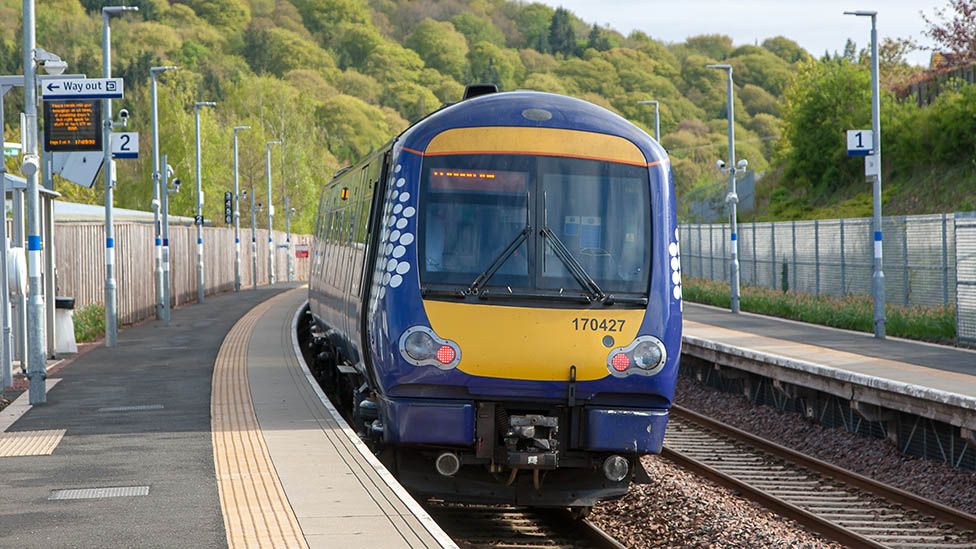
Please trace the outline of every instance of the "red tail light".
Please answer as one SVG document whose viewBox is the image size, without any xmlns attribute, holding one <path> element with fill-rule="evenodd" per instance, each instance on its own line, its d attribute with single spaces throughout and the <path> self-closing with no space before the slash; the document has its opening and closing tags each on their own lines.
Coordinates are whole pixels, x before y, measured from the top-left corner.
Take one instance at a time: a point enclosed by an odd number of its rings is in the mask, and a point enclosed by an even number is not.
<svg viewBox="0 0 976 549">
<path fill-rule="evenodd" d="M 622 372 L 626 370 L 630 365 L 630 359 L 626 354 L 622 353 L 618 353 L 611 358 L 611 363 L 615 370 Z"/>
<path fill-rule="evenodd" d="M 441 345 L 436 354 L 436 359 L 443 364 L 449 364 L 454 361 L 456 355 L 455 350 L 451 347 L 447 345 Z"/>
</svg>

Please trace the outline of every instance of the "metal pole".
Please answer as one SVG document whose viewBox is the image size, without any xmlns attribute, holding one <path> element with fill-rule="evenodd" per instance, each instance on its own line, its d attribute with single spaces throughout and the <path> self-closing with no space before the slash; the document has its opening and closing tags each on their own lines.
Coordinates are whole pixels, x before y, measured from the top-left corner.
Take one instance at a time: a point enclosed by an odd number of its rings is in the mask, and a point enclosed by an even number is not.
<svg viewBox="0 0 976 549">
<path fill-rule="evenodd" d="M 24 84 L 26 124 L 26 148 L 24 152 L 24 164 L 22 170 L 27 180 L 27 230 L 29 282 L 29 294 L 27 312 L 27 376 L 29 380 L 29 403 L 33 405 L 46 403 L 46 359 L 44 347 L 44 298 L 41 279 L 41 249 L 38 174 L 39 166 L 37 136 L 37 90 L 34 55 L 36 45 L 34 0 L 23 0 L 23 24 Z"/>
<path fill-rule="evenodd" d="M 14 355 L 19 359 L 22 372 L 26 373 L 27 369 L 27 296 L 21 293 L 15 297 L 14 306 L 17 313 L 13 323 L 14 345 Z M 23 249 L 25 245 L 25 199 L 26 189 L 12 190 L 13 200 L 12 208 L 13 226 L 11 237 L 12 246 Z M 26 140 L 26 115 L 25 122 L 22 127 Z"/>
<path fill-rule="evenodd" d="M 239 185 L 238 141 L 238 132 L 242 130 L 250 129 L 250 126 L 238 126 L 233 128 L 233 180 L 234 184 L 233 197 L 233 215 L 235 246 L 235 292 L 240 292 L 241 288 L 241 260 L 240 237 Z"/>
<path fill-rule="evenodd" d="M 156 318 L 168 321 L 169 303 L 167 297 L 169 289 L 167 285 L 168 273 L 165 269 L 164 265 L 168 244 L 161 238 L 160 215 L 161 204 L 166 198 L 165 189 L 161 189 L 158 109 L 157 74 L 170 70 L 175 70 L 176 66 L 158 66 L 150 68 L 151 86 L 151 126 L 153 155 L 152 156 L 153 170 L 152 174 L 153 196 L 152 208 L 154 217 L 154 234 L 155 256 L 154 275 L 156 303 Z"/>
<path fill-rule="evenodd" d="M 256 216 L 255 203 L 254 188 L 252 183 L 249 190 L 250 204 L 251 226 L 251 248 L 252 270 L 252 288 L 256 290 L 258 285 L 258 279 L 257 268 L 258 264 L 257 259 L 256 228 Z"/>
<path fill-rule="evenodd" d="M 947 214 L 943 213 L 941 220 L 942 231 L 941 235 L 942 267 L 942 279 L 943 301 L 944 306 L 948 306 L 948 260 L 947 225 Z M 0 103 L 0 112 L 2 112 L 2 103 Z M 4 283 L 4 287 L 6 287 L 6 283 Z"/>
<path fill-rule="evenodd" d="M 859 16 L 867 16 L 871 18 L 871 80 L 872 102 L 872 126 L 874 146 L 873 155 L 878 168 L 876 173 L 873 177 L 873 226 L 874 236 L 872 290 L 872 295 L 874 302 L 874 312 L 875 338 L 885 339 L 886 310 L 885 282 L 883 268 L 883 238 L 881 192 L 882 185 L 881 168 L 880 90 L 879 81 L 879 65 L 877 31 L 877 11 L 852 11 L 844 14 Z"/>
<path fill-rule="evenodd" d="M 729 179 L 727 201 L 730 207 L 730 255 L 729 268 L 731 313 L 738 313 L 740 309 L 739 273 L 737 219 L 736 167 L 734 124 L 733 69 L 731 65 L 709 65 L 708 68 L 721 69 L 727 71 L 728 139 L 729 158 L 727 167 L 729 174 Z"/>
<path fill-rule="evenodd" d="M 274 144 L 280 144 L 280 141 L 272 141 L 266 143 L 266 168 L 267 190 L 268 200 L 267 204 L 268 220 L 268 268 L 269 284 L 275 284 L 276 280 L 275 273 L 275 253 L 273 235 L 273 222 L 274 210 L 272 192 L 271 165 L 271 156 L 270 147 Z"/>
<path fill-rule="evenodd" d="M 195 136 L 196 158 L 196 199 L 197 253 L 198 299 L 198 303 L 204 303 L 205 293 L 205 279 L 203 245 L 203 203 L 204 199 L 202 187 L 200 112 L 201 107 L 208 106 L 212 107 L 216 105 L 214 102 L 198 102 L 194 104 L 196 137 Z"/>
<path fill-rule="evenodd" d="M 113 127 L 111 99 L 103 99 L 103 144 L 104 158 L 103 163 L 105 214 L 105 307 L 105 347 L 114 347 L 117 343 L 117 306 L 116 299 L 117 287 L 114 274 L 114 219 L 113 215 L 115 174 L 115 166 L 111 151 L 111 135 Z M 129 11 L 138 11 L 137 7 L 120 6 L 102 7 L 102 34 L 103 78 L 111 78 L 111 38 L 110 19 L 111 15 Z"/>
<path fill-rule="evenodd" d="M 8 252 L 6 204 L 6 180 L 7 172 L 4 161 L 0 161 L 0 200 L 2 200 L 2 218 L 0 218 L 0 325 L 2 325 L 2 343 L 0 343 L 0 393 L 6 388 L 12 386 L 11 325 L 7 258 Z M 10 88 L 4 86 L 0 91 L 0 134 L 3 134 L 5 115 L 5 108 L 4 101 L 5 95 Z"/>
<path fill-rule="evenodd" d="M 167 155 L 162 155 L 162 166 L 163 164 L 162 178 L 160 183 L 161 193 L 161 199 L 162 221 L 161 225 L 162 247 L 162 297 L 163 301 L 162 314 L 163 320 L 166 326 L 169 326 L 171 321 L 170 276 L 169 225 L 168 215 L 169 213 L 169 167 Z"/>
<path fill-rule="evenodd" d="M 638 101 L 638 105 L 653 105 L 655 118 L 654 123 L 654 136 L 656 141 L 660 142 L 660 135 L 659 102 L 656 100 L 649 100 L 645 101 Z"/>
<path fill-rule="evenodd" d="M 878 46 L 876 22 L 877 16 L 875 12 L 871 16 L 872 28 L 871 33 L 872 69 L 872 126 L 874 137 L 874 149 L 878 170 L 874 178 L 873 193 L 873 213 L 875 230 L 874 241 L 874 271 L 872 279 L 872 289 L 874 300 L 875 336 L 880 339 L 885 339 L 886 312 L 885 283 L 884 279 L 882 250 L 883 246 L 881 190 L 882 186 L 881 165 L 880 93 L 879 86 L 879 69 Z"/>
<path fill-rule="evenodd" d="M 286 217 L 286 237 L 287 255 L 286 259 L 287 269 L 287 278 L 288 282 L 292 282 L 294 277 L 293 274 L 293 256 L 291 246 L 291 238 L 290 221 L 291 211 L 289 198 L 286 194 L 284 198 Z"/>
<path fill-rule="evenodd" d="M 162 244 L 160 232 L 160 204 L 162 199 L 160 189 L 159 142 L 158 120 L 157 67 L 150 68 L 151 84 L 150 90 L 151 98 L 152 165 L 152 175 L 153 197 L 152 206 L 154 221 L 153 225 L 154 235 L 154 280 L 156 304 L 156 319 L 164 319 L 164 300 L 162 260 Z"/>
</svg>

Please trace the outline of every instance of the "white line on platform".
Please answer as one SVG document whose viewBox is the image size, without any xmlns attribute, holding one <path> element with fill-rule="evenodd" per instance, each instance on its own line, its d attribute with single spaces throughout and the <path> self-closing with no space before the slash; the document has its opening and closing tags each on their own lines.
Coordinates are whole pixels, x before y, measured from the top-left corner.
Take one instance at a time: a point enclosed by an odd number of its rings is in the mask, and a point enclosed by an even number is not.
<svg viewBox="0 0 976 549">
<path fill-rule="evenodd" d="M 26 390 L 9 405 L 0 412 L 0 432 L 5 432 L 8 428 L 28 411 L 33 407 L 29 402 L 29 391 Z M 49 392 L 62 378 L 50 378 L 46 380 L 46 392 Z"/>
</svg>

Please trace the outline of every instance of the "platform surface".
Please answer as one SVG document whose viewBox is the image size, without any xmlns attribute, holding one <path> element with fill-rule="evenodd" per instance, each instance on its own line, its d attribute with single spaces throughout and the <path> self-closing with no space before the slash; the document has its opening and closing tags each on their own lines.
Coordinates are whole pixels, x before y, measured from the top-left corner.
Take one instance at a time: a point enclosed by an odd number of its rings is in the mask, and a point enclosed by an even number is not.
<svg viewBox="0 0 976 549">
<path fill-rule="evenodd" d="M 770 354 L 922 388 L 927 388 L 968 397 L 976 397 L 976 352 L 946 346 L 896 339 L 877 340 L 871 335 L 747 313 L 735 315 L 718 308 L 686 302 L 684 306 L 684 335 Z"/>
<path fill-rule="evenodd" d="M 33 450 L 35 455 L 0 457 L 0 547 L 438 547 L 447 545 L 407 495 L 387 486 L 330 414 L 301 369 L 291 338 L 291 320 L 307 291 L 281 286 L 210 297 L 205 303 L 175 310 L 170 328 L 155 321 L 121 331 L 117 349 L 95 348 L 58 372 L 59 383 L 49 383 L 48 403 L 33 407 L 5 428 L 8 435 L 39 438 L 17 446 Z"/>
</svg>

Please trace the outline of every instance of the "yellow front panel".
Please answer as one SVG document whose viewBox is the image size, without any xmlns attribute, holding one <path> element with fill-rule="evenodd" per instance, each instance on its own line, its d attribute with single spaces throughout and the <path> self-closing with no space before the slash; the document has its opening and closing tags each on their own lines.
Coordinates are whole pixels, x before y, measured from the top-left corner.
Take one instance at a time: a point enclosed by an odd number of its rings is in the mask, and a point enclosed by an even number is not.
<svg viewBox="0 0 976 549">
<path fill-rule="evenodd" d="M 581 309 L 554 309 L 513 307 L 426 300 L 424 304 L 432 329 L 439 336 L 456 342 L 462 351 L 458 369 L 471 375 L 500 378 L 531 380 L 568 381 L 570 366 L 577 366 L 577 381 L 590 381 L 608 376 L 607 357 L 611 349 L 629 344 L 636 336 L 644 314 L 642 309 Z M 609 347 L 603 342 L 607 335 L 614 340 Z"/>
<path fill-rule="evenodd" d="M 453 154 L 524 154 L 567 157 L 600 160 L 643 166 L 647 166 L 647 161 L 636 145 L 621 137 L 597 133 L 563 129 L 520 127 L 476 127 L 449 129 L 435 136 L 424 151 L 425 156 Z"/>
</svg>

